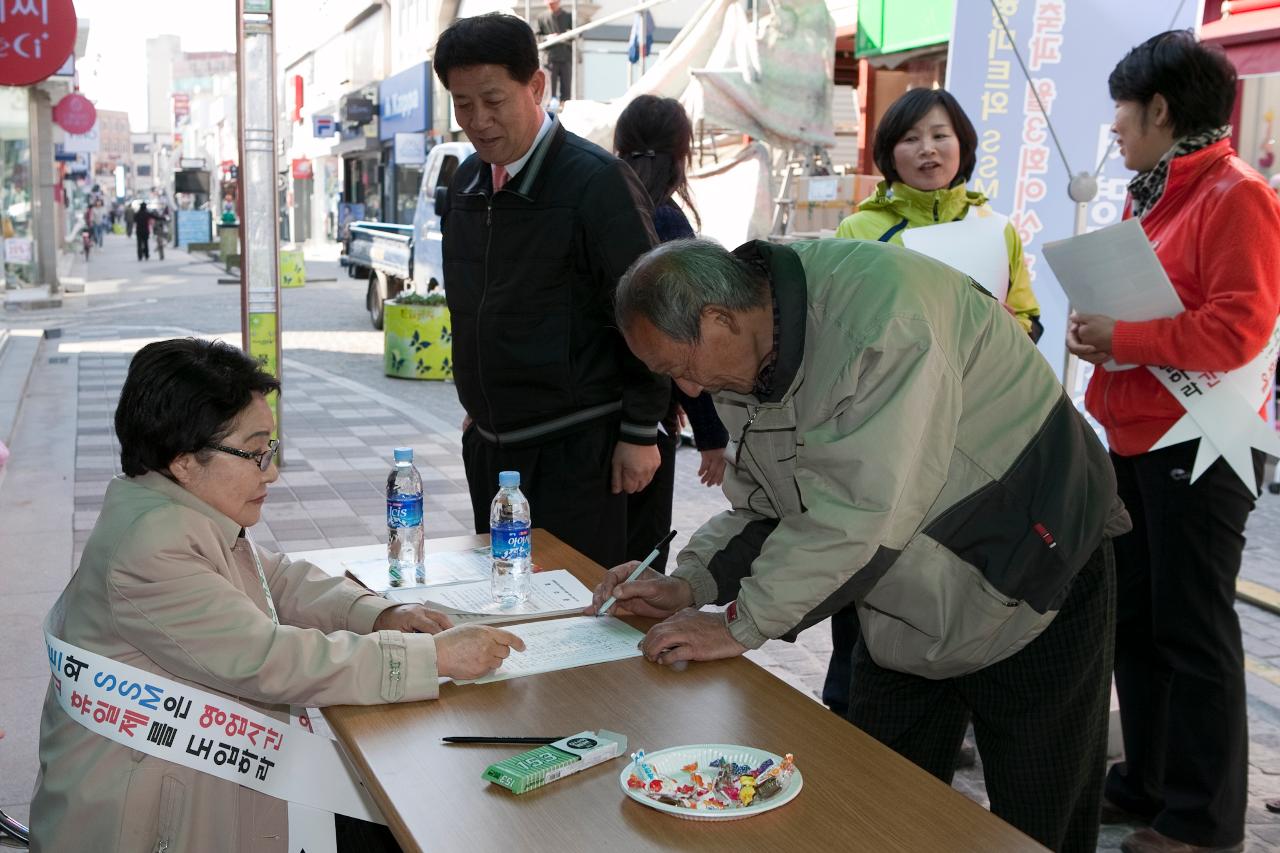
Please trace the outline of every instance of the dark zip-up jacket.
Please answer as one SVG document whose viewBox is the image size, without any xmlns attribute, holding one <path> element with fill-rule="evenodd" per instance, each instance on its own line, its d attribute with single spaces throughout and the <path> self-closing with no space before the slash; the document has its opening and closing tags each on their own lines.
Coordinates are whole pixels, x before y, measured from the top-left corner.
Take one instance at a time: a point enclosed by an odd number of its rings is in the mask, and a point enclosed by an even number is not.
<svg viewBox="0 0 1280 853">
<path fill-rule="evenodd" d="M 621 414 L 620 441 L 652 445 L 669 400 L 670 380 L 649 371 L 628 349 L 613 320 L 613 296 L 617 281 L 636 258 L 656 245 L 648 197 L 631 169 L 601 148 L 569 132 L 556 121 L 519 173 L 494 194 L 490 167 L 475 154 L 462 163 L 452 180 L 442 224 L 446 296 L 452 319 L 454 377 L 460 401 L 487 441 L 507 445 L 536 444 Z"/>
</svg>

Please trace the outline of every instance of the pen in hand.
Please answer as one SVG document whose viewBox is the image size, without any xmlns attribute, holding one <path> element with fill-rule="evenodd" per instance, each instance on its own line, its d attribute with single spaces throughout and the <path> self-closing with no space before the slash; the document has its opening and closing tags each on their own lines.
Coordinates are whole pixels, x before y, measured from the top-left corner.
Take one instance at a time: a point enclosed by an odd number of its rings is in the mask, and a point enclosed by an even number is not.
<svg viewBox="0 0 1280 853">
<path fill-rule="evenodd" d="M 629 583 L 637 579 L 642 572 L 651 565 L 654 560 L 659 556 L 661 549 L 671 541 L 678 532 L 673 528 L 654 548 L 632 572 L 623 583 Z M 601 606 L 597 611 L 596 616 L 605 615 L 609 609 L 616 603 L 616 596 L 611 595 Z"/>
</svg>

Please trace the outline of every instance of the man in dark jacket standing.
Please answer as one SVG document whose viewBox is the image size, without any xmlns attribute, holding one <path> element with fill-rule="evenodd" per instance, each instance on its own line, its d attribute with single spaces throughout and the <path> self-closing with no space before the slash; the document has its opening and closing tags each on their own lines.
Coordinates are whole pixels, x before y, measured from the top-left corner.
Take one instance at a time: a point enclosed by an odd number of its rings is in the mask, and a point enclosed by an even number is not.
<svg viewBox="0 0 1280 853">
<path fill-rule="evenodd" d="M 647 196 L 632 171 L 606 151 L 568 132 L 541 109 L 545 85 L 532 28 L 514 16 L 494 14 L 461 19 L 440 35 L 434 54 L 434 71 L 453 97 L 455 115 L 477 152 L 459 167 L 449 189 L 442 222 L 446 294 L 452 319 L 455 383 L 466 414 L 462 447 L 477 532 L 489 530 L 489 508 L 501 470 L 518 470 L 537 527 L 543 527 L 599 563 L 613 565 L 623 560 L 626 543 L 626 495 L 644 489 L 659 466 L 656 429 L 668 406 L 669 380 L 652 373 L 628 350 L 612 319 L 612 296 L 618 279 L 633 261 L 656 243 Z"/>
<path fill-rule="evenodd" d="M 547 48 L 546 55 L 551 95 L 557 98 L 562 103 L 572 98 L 573 52 L 572 45 L 566 41 Z M 554 36 L 572 29 L 574 24 L 571 14 L 562 8 L 560 0 L 547 0 L 548 11 L 537 18 L 537 36 L 542 37 Z"/>
</svg>

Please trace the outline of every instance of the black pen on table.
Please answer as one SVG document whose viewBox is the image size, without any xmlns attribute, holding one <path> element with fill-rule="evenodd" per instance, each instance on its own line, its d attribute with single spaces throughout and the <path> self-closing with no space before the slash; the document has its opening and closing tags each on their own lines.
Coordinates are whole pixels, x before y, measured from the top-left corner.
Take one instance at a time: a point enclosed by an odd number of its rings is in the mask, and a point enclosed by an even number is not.
<svg viewBox="0 0 1280 853">
<path fill-rule="evenodd" d="M 491 736 L 447 736 L 441 738 L 442 742 L 448 744 L 530 744 L 541 745 L 550 744 L 562 739 L 562 736 L 548 737 L 513 737 Z"/>
<path fill-rule="evenodd" d="M 660 554 L 662 548 L 670 542 L 678 532 L 673 528 L 654 548 L 634 570 L 623 583 L 628 583 L 637 579 L 642 572 L 652 564 Z M 609 608 L 616 604 L 616 596 L 611 595 L 601 606 L 597 611 L 596 616 L 605 615 Z"/>
</svg>

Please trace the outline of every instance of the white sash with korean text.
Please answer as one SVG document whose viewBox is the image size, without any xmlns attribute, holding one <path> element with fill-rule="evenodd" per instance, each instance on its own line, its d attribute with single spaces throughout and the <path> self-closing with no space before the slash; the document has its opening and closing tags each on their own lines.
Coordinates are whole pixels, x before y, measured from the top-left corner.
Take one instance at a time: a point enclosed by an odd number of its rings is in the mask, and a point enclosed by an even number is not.
<svg viewBox="0 0 1280 853">
<path fill-rule="evenodd" d="M 1221 456 L 1249 490 L 1256 493 L 1258 486 L 1252 458 L 1254 448 L 1274 457 L 1280 457 L 1280 440 L 1274 428 L 1257 414 L 1274 392 L 1277 357 L 1280 352 L 1280 319 L 1271 336 L 1263 350 L 1243 368 L 1227 372 L 1207 372 L 1182 370 L 1171 367 L 1148 366 L 1149 370 L 1186 410 L 1186 414 L 1149 449 L 1154 450 L 1195 439 L 1199 442 L 1190 481 L 1194 482 Z"/>
<path fill-rule="evenodd" d="M 220 778 L 273 797 L 323 811 L 386 824 L 378 809 L 332 740 L 291 725 L 233 700 L 81 649 L 56 637 L 51 626 L 63 624 L 61 600 L 45 620 L 44 634 L 55 694 L 64 712 L 89 730 L 130 749 Z"/>
</svg>

